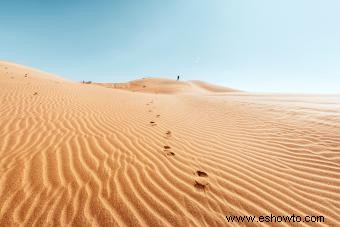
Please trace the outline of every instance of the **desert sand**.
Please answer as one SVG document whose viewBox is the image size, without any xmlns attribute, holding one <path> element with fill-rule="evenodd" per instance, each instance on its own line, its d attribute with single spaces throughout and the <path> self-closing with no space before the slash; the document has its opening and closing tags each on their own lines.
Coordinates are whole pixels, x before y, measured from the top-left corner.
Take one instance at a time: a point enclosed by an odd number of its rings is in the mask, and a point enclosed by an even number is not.
<svg viewBox="0 0 340 227">
<path fill-rule="evenodd" d="M 30 68 L 7 62 L 0 62 L 0 226 L 229 226 L 225 215 L 323 215 L 326 222 L 313 225 L 340 226 L 340 95 L 297 95 L 248 93 L 196 81 L 180 81 L 152 78 L 147 78 L 121 84 L 87 84 L 71 81 Z M 258 226 L 268 226 L 274 223 L 257 223 Z M 296 226 L 311 226 L 306 223 L 295 223 Z M 237 226 L 243 223 L 232 223 Z"/>
</svg>

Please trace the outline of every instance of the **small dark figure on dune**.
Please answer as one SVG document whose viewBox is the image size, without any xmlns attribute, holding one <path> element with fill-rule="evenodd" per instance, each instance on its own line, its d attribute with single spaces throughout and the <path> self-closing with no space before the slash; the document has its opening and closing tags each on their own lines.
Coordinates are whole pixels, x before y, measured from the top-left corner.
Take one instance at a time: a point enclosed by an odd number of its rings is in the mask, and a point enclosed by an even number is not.
<svg viewBox="0 0 340 227">
<path fill-rule="evenodd" d="M 180 78 L 180 77 L 178 74 L 177 78 L 177 82 Z"/>
</svg>

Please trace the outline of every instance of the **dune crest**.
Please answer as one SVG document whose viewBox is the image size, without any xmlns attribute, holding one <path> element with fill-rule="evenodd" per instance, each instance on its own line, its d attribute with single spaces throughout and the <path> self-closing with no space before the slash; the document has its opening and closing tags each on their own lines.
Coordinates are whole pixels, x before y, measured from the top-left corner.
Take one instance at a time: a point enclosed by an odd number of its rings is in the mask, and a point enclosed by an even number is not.
<svg viewBox="0 0 340 227">
<path fill-rule="evenodd" d="M 326 223 L 315 223 L 324 226 L 340 225 L 340 118 L 339 97 L 285 96 L 228 93 L 228 89 L 212 86 L 202 82 L 189 82 L 148 79 L 107 86 L 122 89 L 108 89 L 98 86 L 72 82 L 15 64 L 0 61 L 0 226 L 228 226 L 226 215 L 323 215 Z M 143 84 L 148 92 L 143 93 L 123 91 L 139 89 Z M 218 92 L 222 95 L 203 95 L 210 92 Z"/>
<path fill-rule="evenodd" d="M 136 80 L 125 83 L 95 83 L 95 84 L 109 88 L 119 89 L 132 91 L 136 92 L 151 93 L 169 94 L 184 93 L 206 93 L 229 92 L 237 92 L 238 90 L 210 84 L 202 81 L 183 81 L 179 80 L 179 81 L 161 78 L 145 78 Z"/>
</svg>

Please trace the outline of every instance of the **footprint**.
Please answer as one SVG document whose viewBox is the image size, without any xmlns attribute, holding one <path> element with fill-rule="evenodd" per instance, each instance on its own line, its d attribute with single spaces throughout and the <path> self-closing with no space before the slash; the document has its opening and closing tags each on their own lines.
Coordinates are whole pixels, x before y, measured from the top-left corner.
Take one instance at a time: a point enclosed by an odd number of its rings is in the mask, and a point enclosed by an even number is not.
<svg viewBox="0 0 340 227">
<path fill-rule="evenodd" d="M 156 118 L 159 118 L 160 117 L 159 113 L 157 116 L 156 114 Z"/>
<path fill-rule="evenodd" d="M 150 121 L 151 126 L 153 126 L 157 125 L 154 121 Z"/>
<path fill-rule="evenodd" d="M 167 152 L 166 155 L 169 156 L 175 156 L 175 153 L 173 152 Z"/>
<path fill-rule="evenodd" d="M 38 95 L 38 92 L 36 92 L 32 95 Z"/>
<path fill-rule="evenodd" d="M 202 171 L 198 170 L 197 169 L 196 174 L 200 177 L 208 177 L 208 174 Z"/>
<path fill-rule="evenodd" d="M 164 145 L 163 148 L 164 148 L 164 152 L 166 152 L 165 155 L 168 156 L 175 156 L 175 153 L 168 150 L 172 148 L 171 147 L 167 145 Z"/>
<path fill-rule="evenodd" d="M 194 187 L 198 189 L 199 190 L 203 190 L 204 192 L 206 188 L 209 184 L 208 182 L 199 180 L 195 180 L 195 182 Z"/>
</svg>

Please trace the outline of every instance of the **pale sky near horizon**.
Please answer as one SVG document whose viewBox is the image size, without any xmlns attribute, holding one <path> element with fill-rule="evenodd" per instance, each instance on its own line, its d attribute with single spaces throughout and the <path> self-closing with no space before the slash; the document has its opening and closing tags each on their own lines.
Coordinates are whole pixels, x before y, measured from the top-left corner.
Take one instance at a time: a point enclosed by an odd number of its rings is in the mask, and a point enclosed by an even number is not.
<svg viewBox="0 0 340 227">
<path fill-rule="evenodd" d="M 180 73 L 184 80 L 201 80 L 247 91 L 268 92 L 323 93 L 340 93 L 340 1 L 336 0 L 207 0 L 183 0 L 161 1 L 154 0 L 126 1 L 80 1 L 2 0 L 0 4 L 0 60 L 12 61 L 75 80 L 88 80 L 104 82 L 118 82 L 127 81 L 146 76 L 174 78 Z"/>
</svg>

